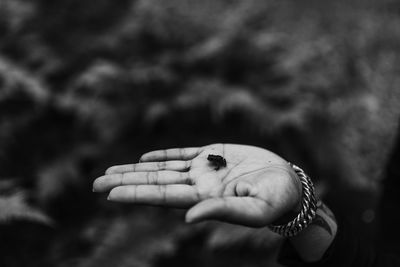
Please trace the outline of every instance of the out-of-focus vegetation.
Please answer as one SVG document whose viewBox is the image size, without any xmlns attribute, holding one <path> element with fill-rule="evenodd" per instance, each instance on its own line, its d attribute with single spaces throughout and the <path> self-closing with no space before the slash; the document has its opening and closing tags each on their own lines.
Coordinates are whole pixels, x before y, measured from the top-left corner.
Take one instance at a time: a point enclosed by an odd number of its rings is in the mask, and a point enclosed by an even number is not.
<svg viewBox="0 0 400 267">
<path fill-rule="evenodd" d="M 370 216 L 375 204 L 384 164 L 393 140 L 399 115 L 400 85 L 400 1 L 311 1 L 272 1 L 190 0 L 96 1 L 0 0 L 0 266 L 189 266 L 275 266 L 274 260 L 280 239 L 265 229 L 252 229 L 216 223 L 188 226 L 183 223 L 183 211 L 109 203 L 101 196 L 91 193 L 91 182 L 112 164 L 135 162 L 141 153 L 157 148 L 203 145 L 215 142 L 230 142 L 252 144 L 270 149 L 303 167 L 314 177 L 320 191 L 336 209 L 368 229 L 374 222 Z"/>
</svg>

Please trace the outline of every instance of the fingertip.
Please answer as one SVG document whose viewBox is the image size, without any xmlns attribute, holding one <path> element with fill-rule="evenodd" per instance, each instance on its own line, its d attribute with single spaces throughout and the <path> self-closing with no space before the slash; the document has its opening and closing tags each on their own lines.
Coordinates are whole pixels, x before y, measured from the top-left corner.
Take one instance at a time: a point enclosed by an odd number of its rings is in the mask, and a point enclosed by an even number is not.
<svg viewBox="0 0 400 267">
<path fill-rule="evenodd" d="M 193 211 L 192 213 L 190 209 L 186 214 L 185 218 L 185 222 L 189 224 L 193 224 L 199 222 L 198 218 L 197 218 L 193 215 Z"/>
<path fill-rule="evenodd" d="M 185 222 L 189 224 L 192 224 L 193 222 L 193 221 L 190 217 L 186 216 L 185 217 Z"/>
<path fill-rule="evenodd" d="M 92 187 L 92 191 L 94 192 L 98 192 L 98 191 L 100 187 L 100 183 L 101 183 L 99 179 L 100 178 L 96 178 L 93 183 Z"/>
<path fill-rule="evenodd" d="M 113 173 L 115 168 L 114 167 L 110 167 L 106 169 L 105 174 L 105 175 L 112 174 Z"/>
<path fill-rule="evenodd" d="M 110 191 L 108 195 L 107 200 L 112 201 L 118 201 L 119 199 L 119 197 L 117 196 L 121 195 L 121 187 L 118 187 L 114 188 Z"/>
<path fill-rule="evenodd" d="M 140 158 L 139 157 L 139 162 L 148 162 L 149 160 L 149 152 L 142 154 Z"/>
<path fill-rule="evenodd" d="M 186 212 L 185 217 L 185 222 L 188 223 L 193 223 L 194 219 L 193 221 L 193 215 L 192 217 L 191 212 L 192 214 L 191 209 L 190 209 Z"/>
<path fill-rule="evenodd" d="M 101 176 L 95 179 L 93 183 L 93 192 L 104 192 L 111 189 L 114 186 L 118 185 L 119 183 L 120 178 L 118 176 L 114 175 L 103 175 L 105 176 Z"/>
<path fill-rule="evenodd" d="M 109 192 L 108 199 L 109 200 L 121 202 L 134 202 L 135 196 L 132 191 L 130 190 L 136 186 L 119 186 L 114 188 Z M 135 188 L 134 191 L 136 191 Z"/>
<path fill-rule="evenodd" d="M 185 218 L 185 222 L 190 224 L 197 223 L 204 220 L 205 215 L 204 211 L 203 207 L 202 209 L 203 203 L 201 202 L 195 205 L 186 212 Z"/>
</svg>

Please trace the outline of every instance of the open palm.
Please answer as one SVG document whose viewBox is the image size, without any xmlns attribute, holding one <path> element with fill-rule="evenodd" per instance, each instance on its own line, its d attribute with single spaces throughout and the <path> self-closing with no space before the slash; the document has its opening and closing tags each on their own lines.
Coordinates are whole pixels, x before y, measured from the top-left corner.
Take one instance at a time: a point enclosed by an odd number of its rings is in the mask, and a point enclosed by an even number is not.
<svg viewBox="0 0 400 267">
<path fill-rule="evenodd" d="M 301 185 L 295 174 L 287 162 L 277 155 L 267 150 L 252 146 L 229 144 L 215 144 L 196 148 L 179 148 L 155 151 L 144 154 L 141 158 L 139 163 L 113 166 L 106 170 L 106 174 L 96 179 L 94 183 L 94 192 L 109 192 L 108 200 L 175 207 L 190 208 L 186 215 L 186 221 L 191 222 L 213 219 L 250 226 L 266 226 L 288 212 L 296 208 L 301 198 Z M 216 168 L 207 158 L 210 154 L 224 157 L 227 163 L 226 167 Z"/>
</svg>

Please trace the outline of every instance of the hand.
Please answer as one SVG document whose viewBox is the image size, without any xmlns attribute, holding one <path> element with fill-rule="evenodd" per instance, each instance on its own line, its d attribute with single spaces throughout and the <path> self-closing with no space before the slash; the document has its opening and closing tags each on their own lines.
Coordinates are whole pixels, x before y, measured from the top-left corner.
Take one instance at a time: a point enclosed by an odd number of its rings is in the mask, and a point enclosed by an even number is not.
<svg viewBox="0 0 400 267">
<path fill-rule="evenodd" d="M 252 146 L 228 144 L 215 144 L 197 148 L 180 148 L 154 151 L 144 154 L 140 159 L 140 163 L 114 166 L 107 169 L 106 174 L 96 179 L 93 186 L 95 192 L 109 192 L 108 200 L 173 207 L 190 208 L 186 214 L 186 222 L 195 222 L 212 219 L 255 227 L 262 227 L 272 223 L 287 213 L 298 209 L 301 201 L 301 183 L 294 172 L 284 159 L 267 150 Z M 219 155 L 226 159 L 227 166 L 218 169 L 207 160 L 208 154 Z"/>
</svg>

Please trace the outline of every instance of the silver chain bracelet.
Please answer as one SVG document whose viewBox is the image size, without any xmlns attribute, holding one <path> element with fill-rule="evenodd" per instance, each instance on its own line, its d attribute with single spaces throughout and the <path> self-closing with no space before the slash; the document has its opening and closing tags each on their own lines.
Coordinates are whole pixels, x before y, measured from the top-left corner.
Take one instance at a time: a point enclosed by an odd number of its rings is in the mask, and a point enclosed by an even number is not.
<svg viewBox="0 0 400 267">
<path fill-rule="evenodd" d="M 315 191 L 314 186 L 309 176 L 299 167 L 291 163 L 288 164 L 293 168 L 300 180 L 302 185 L 302 206 L 301 210 L 297 216 L 291 221 L 286 224 L 282 225 L 269 225 L 270 230 L 283 236 L 287 237 L 291 237 L 296 235 L 310 224 L 316 216 L 317 202 L 315 195 Z"/>
</svg>

